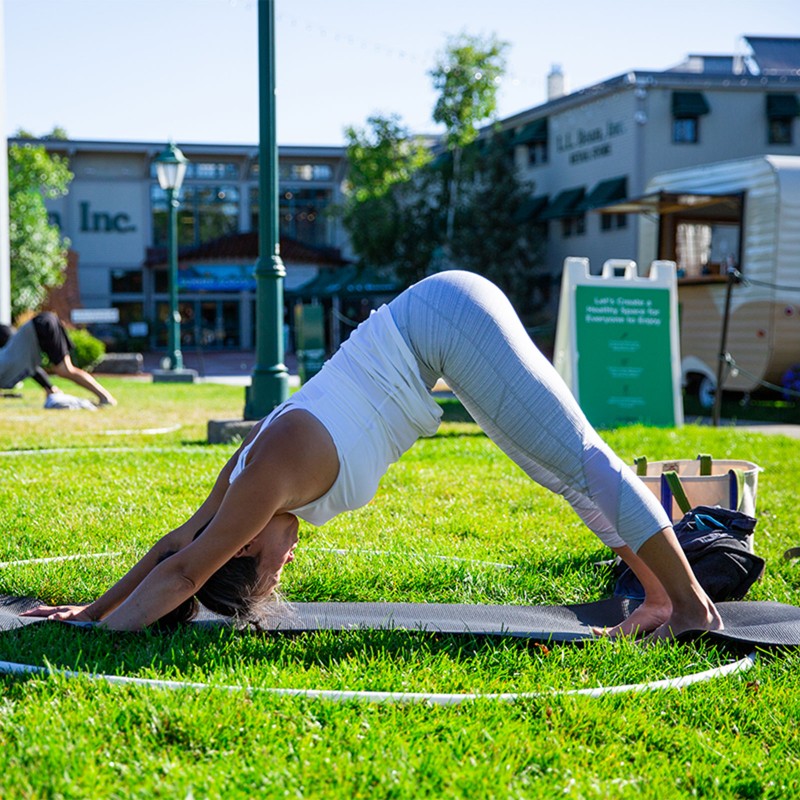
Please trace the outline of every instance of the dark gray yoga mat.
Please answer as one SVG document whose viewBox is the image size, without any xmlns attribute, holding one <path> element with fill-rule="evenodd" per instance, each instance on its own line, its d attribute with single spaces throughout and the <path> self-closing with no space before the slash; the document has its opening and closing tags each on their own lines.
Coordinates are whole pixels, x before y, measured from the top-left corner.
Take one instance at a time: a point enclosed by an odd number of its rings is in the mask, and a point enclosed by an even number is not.
<svg viewBox="0 0 800 800">
<path fill-rule="evenodd" d="M 288 603 L 275 606 L 275 613 L 259 628 L 273 632 L 301 632 L 321 630 L 403 630 L 454 634 L 511 636 L 543 642 L 579 641 L 593 638 L 591 627 L 610 627 L 623 620 L 636 605 L 620 598 L 612 598 L 592 603 L 563 606 L 516 606 L 400 603 Z M 800 608 L 775 602 L 740 601 L 716 604 L 725 625 L 724 631 L 701 634 L 723 644 L 740 646 L 800 647 Z M 0 631 L 13 630 L 43 619 L 18 616 L 21 612 L 38 604 L 35 599 L 0 596 Z M 226 624 L 226 619 L 204 612 L 195 625 Z M 685 639 L 695 638 L 701 632 L 690 632 L 678 638 Z"/>
</svg>

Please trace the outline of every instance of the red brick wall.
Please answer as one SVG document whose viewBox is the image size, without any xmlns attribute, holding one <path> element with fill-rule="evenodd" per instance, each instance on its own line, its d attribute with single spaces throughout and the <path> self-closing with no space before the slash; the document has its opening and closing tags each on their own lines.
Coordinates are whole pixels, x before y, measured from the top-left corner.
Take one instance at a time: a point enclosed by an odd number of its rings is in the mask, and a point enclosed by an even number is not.
<svg viewBox="0 0 800 800">
<path fill-rule="evenodd" d="M 61 286 L 51 290 L 43 306 L 43 310 L 54 311 L 68 326 L 70 321 L 70 313 L 72 309 L 81 307 L 78 279 L 78 254 L 70 249 L 68 255 L 65 282 Z"/>
</svg>

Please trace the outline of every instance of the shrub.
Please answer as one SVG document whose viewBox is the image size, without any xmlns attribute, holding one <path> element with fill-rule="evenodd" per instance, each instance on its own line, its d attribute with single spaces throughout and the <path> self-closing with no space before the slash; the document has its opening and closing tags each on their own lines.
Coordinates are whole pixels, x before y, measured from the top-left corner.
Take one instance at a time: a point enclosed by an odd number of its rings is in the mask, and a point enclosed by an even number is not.
<svg viewBox="0 0 800 800">
<path fill-rule="evenodd" d="M 68 332 L 74 346 L 71 356 L 73 363 L 78 367 L 84 369 L 90 369 L 100 361 L 106 352 L 106 347 L 104 343 L 90 334 L 88 331 L 81 329 L 76 329 Z"/>
</svg>

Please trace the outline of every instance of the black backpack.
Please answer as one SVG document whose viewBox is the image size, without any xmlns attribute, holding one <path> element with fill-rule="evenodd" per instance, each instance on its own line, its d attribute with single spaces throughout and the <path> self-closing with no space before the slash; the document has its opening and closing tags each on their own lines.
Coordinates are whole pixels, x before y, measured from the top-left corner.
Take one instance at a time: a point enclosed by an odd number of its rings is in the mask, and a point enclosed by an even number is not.
<svg viewBox="0 0 800 800">
<path fill-rule="evenodd" d="M 750 588 L 763 574 L 766 561 L 750 551 L 756 520 L 740 512 L 717 507 L 699 506 L 686 513 L 674 527 L 679 542 L 699 582 L 714 602 L 742 599 Z M 644 596 L 643 587 L 632 571 L 622 562 L 617 568 L 614 595 L 641 600 Z"/>
</svg>

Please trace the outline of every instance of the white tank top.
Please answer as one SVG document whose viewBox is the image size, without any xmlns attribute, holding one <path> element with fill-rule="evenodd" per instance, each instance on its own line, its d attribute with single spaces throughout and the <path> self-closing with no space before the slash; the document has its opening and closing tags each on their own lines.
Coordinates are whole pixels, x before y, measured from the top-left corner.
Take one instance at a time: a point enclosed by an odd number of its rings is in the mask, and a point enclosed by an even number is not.
<svg viewBox="0 0 800 800">
<path fill-rule="evenodd" d="M 332 487 L 322 497 L 290 512 L 314 525 L 321 525 L 342 512 L 363 506 L 372 499 L 385 472 L 420 436 L 432 436 L 438 428 L 442 412 L 422 382 L 416 361 L 395 324 L 388 307 L 384 305 L 359 326 L 316 376 L 262 421 L 257 435 L 242 452 L 230 477 L 231 484 L 244 468 L 248 452 L 256 438 L 274 419 L 292 409 L 304 409 L 321 422 L 333 439 L 339 457 L 339 473 Z"/>
</svg>

